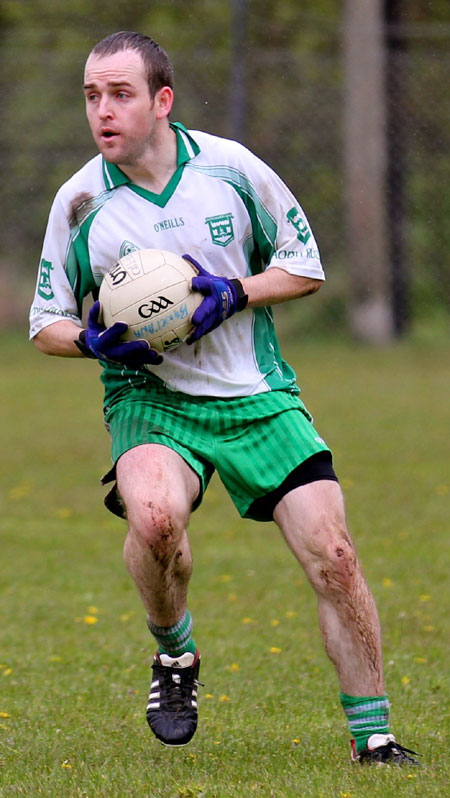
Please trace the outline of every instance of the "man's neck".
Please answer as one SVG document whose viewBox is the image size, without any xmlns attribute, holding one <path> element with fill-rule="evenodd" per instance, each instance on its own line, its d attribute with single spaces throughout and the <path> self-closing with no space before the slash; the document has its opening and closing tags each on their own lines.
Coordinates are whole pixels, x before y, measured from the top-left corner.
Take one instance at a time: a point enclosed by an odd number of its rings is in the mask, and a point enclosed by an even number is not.
<svg viewBox="0 0 450 798">
<path fill-rule="evenodd" d="M 177 168 L 177 139 L 175 131 L 171 128 L 167 128 L 165 135 L 159 138 L 148 150 L 147 154 L 136 164 L 119 165 L 119 167 L 133 183 L 156 194 L 162 193 Z"/>
</svg>

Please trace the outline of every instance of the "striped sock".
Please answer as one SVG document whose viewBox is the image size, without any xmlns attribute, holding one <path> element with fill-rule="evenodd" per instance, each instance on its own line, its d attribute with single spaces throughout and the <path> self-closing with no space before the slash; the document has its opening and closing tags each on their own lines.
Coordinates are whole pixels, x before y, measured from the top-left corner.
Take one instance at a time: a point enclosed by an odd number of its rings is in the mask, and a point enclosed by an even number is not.
<svg viewBox="0 0 450 798">
<path fill-rule="evenodd" d="M 191 635 L 193 624 L 190 612 L 187 609 L 181 619 L 174 625 L 167 627 L 155 625 L 148 616 L 147 620 L 147 624 L 150 631 L 158 644 L 158 649 L 159 653 L 165 653 L 173 657 L 177 657 L 187 652 L 195 653 L 196 647 Z"/>
<path fill-rule="evenodd" d="M 347 695 L 341 692 L 340 699 L 350 727 L 350 731 L 355 741 L 357 753 L 359 753 L 366 748 L 368 739 L 373 733 L 384 734 L 389 733 L 389 702 L 387 696 L 367 697 L 356 697 Z"/>
</svg>

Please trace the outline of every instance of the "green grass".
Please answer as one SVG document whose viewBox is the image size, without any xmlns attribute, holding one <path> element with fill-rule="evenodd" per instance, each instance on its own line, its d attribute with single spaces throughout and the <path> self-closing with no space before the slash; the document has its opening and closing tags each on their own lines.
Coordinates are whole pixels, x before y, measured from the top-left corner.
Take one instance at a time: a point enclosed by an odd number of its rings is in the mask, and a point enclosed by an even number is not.
<svg viewBox="0 0 450 798">
<path fill-rule="evenodd" d="M 152 738 L 144 718 L 152 650 L 141 605 L 122 562 L 123 523 L 103 510 L 99 477 L 109 466 L 109 442 L 101 419 L 101 391 L 96 363 L 45 358 L 18 336 L 3 338 L 0 354 L 2 365 L 2 475 L 0 487 L 2 539 L 0 662 L 0 796 L 194 798 L 298 797 L 377 798 L 447 795 L 449 781 L 449 606 L 448 602 L 450 478 L 448 444 L 450 371 L 448 353 L 442 347 L 404 344 L 380 351 L 343 343 L 308 344 L 285 352 L 298 374 L 306 404 L 314 414 L 317 428 L 334 449 L 336 467 L 345 489 L 349 520 L 382 619 L 387 683 L 392 706 L 392 726 L 400 741 L 421 751 L 425 765 L 421 770 L 352 767 L 349 762 L 348 734 L 333 669 L 323 653 L 316 620 L 314 595 L 273 525 L 241 521 L 217 480 L 213 481 L 200 510 L 192 518 L 190 533 L 195 565 L 190 604 L 203 657 L 199 731 L 190 746 L 180 750 L 165 749 Z"/>
</svg>

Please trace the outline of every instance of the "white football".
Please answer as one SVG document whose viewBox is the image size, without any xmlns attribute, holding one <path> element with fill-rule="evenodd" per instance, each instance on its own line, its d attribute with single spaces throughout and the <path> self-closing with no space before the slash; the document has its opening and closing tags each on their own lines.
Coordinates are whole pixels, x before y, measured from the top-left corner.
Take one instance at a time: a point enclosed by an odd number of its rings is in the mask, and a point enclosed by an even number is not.
<svg viewBox="0 0 450 798">
<path fill-rule="evenodd" d="M 110 272 L 105 276 L 101 284 L 99 294 L 103 323 L 108 327 L 118 321 L 127 323 L 129 329 L 123 336 L 125 340 L 147 340 L 153 349 L 162 352 L 173 349 L 185 341 L 192 328 L 192 315 L 204 297 L 198 292 L 192 291 L 192 279 L 196 274 L 195 268 L 179 255 L 165 250 L 144 249 L 134 251 L 120 259 Z"/>
</svg>

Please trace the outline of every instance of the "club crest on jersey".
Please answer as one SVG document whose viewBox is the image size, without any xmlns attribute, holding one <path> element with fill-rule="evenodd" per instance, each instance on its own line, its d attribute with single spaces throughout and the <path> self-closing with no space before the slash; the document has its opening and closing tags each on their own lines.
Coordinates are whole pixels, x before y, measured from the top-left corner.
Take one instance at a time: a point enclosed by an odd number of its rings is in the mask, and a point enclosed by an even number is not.
<svg viewBox="0 0 450 798">
<path fill-rule="evenodd" d="M 127 240 L 124 240 L 121 245 L 119 253 L 119 259 L 139 249 L 136 245 L 131 242 Z"/>
<path fill-rule="evenodd" d="M 52 263 L 42 258 L 40 266 L 38 286 L 37 292 L 43 299 L 48 300 L 52 299 L 54 295 L 51 284 L 51 272 L 53 269 Z"/>
<path fill-rule="evenodd" d="M 297 237 L 304 245 L 311 236 L 311 232 L 308 228 L 307 224 L 300 214 L 298 210 L 293 206 L 286 214 L 287 220 L 293 225 L 297 232 Z"/>
<path fill-rule="evenodd" d="M 234 238 L 234 231 L 232 222 L 233 216 L 231 213 L 206 218 L 204 223 L 208 224 L 213 244 L 224 247 L 228 245 Z"/>
</svg>

